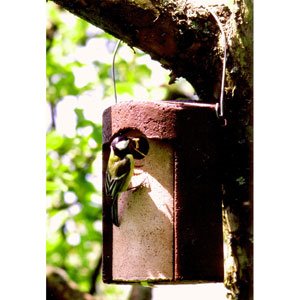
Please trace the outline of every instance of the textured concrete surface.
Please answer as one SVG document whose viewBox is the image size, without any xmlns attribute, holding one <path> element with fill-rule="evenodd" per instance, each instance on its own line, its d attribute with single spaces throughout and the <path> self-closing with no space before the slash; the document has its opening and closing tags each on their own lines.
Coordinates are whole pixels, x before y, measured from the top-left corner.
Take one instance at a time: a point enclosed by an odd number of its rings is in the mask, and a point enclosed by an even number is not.
<svg viewBox="0 0 300 300">
<path fill-rule="evenodd" d="M 113 245 L 112 276 L 114 280 L 128 280 L 173 279 L 173 222 L 172 218 L 173 212 L 173 152 L 171 147 L 167 143 L 156 140 L 149 140 L 150 148 L 149 152 L 145 159 L 141 161 L 137 161 L 137 166 L 132 181 L 132 186 L 136 187 L 142 184 L 140 188 L 122 194 L 119 200 L 119 215 L 121 224 L 120 227 L 113 226 Z"/>
</svg>

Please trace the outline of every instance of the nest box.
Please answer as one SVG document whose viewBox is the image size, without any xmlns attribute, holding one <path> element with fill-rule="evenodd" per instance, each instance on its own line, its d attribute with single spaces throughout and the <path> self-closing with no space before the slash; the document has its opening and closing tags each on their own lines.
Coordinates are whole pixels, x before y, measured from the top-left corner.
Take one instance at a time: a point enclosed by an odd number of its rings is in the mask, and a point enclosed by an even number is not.
<svg viewBox="0 0 300 300">
<path fill-rule="evenodd" d="M 106 109 L 103 114 L 103 187 L 110 149 L 110 143 L 113 137 L 119 134 L 145 137 L 149 145 L 149 151 L 145 158 L 135 161 L 135 169 L 130 185 L 139 188 L 123 192 L 119 197 L 118 213 L 120 220 L 120 227 L 115 226 L 112 222 L 111 213 L 111 200 L 103 194 L 103 281 L 107 283 L 128 283 L 146 281 L 156 283 L 180 283 L 219 282 L 223 281 L 223 249 L 221 187 L 219 176 L 220 126 L 214 105 L 172 101 L 150 102 L 139 102 L 134 101 L 120 103 Z"/>
</svg>

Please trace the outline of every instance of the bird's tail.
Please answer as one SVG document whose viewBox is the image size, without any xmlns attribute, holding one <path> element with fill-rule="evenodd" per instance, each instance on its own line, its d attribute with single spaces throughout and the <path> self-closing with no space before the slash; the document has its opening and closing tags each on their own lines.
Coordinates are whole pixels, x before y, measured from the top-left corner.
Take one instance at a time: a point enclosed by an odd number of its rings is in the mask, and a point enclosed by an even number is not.
<svg viewBox="0 0 300 300">
<path fill-rule="evenodd" d="M 112 220 L 113 224 L 114 224 L 118 227 L 120 226 L 118 216 L 118 198 L 116 195 L 113 199 L 112 203 L 111 212 L 112 216 Z"/>
</svg>

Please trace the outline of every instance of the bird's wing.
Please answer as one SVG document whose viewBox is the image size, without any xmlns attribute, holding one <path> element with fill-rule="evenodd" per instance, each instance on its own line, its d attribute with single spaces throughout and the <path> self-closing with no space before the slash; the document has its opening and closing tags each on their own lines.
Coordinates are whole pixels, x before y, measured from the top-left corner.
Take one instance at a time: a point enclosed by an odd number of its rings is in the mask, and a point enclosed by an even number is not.
<svg viewBox="0 0 300 300">
<path fill-rule="evenodd" d="M 131 162 L 129 158 L 125 157 L 125 158 L 119 161 L 114 163 L 114 167 L 109 169 L 113 169 L 111 174 L 108 170 L 106 173 L 106 180 L 105 185 L 106 195 L 111 197 L 114 198 L 123 190 L 124 186 L 126 183 L 127 177 L 130 172 Z"/>
</svg>

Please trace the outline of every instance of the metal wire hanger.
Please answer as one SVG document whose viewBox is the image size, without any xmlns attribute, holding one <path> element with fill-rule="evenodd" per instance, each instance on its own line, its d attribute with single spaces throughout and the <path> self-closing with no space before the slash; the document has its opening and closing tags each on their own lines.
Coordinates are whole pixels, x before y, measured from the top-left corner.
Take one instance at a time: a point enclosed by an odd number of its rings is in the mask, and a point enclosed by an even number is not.
<svg viewBox="0 0 300 300">
<path fill-rule="evenodd" d="M 209 7 L 203 4 L 200 5 L 205 8 L 214 18 L 221 32 L 223 43 L 223 61 L 222 74 L 221 87 L 219 103 L 216 104 L 216 110 L 219 117 L 223 118 L 224 116 L 224 97 L 225 77 L 226 65 L 227 51 L 227 47 L 226 36 L 224 31 L 223 26 L 218 17 Z"/>
<path fill-rule="evenodd" d="M 114 91 L 115 104 L 117 104 L 117 95 L 116 88 L 115 71 L 115 61 L 116 55 L 120 46 L 121 42 L 121 40 L 118 40 L 118 41 L 116 45 L 113 53 L 112 70 L 113 83 Z"/>
</svg>

